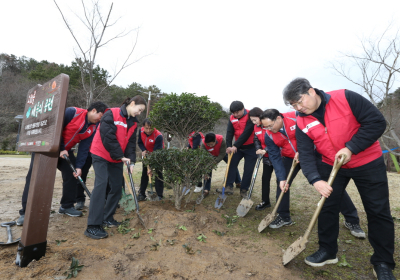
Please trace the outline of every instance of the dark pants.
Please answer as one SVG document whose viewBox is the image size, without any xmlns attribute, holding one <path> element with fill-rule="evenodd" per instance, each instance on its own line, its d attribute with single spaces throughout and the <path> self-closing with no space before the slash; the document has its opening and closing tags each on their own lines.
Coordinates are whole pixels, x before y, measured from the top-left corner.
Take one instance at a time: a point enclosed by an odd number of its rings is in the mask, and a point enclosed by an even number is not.
<svg viewBox="0 0 400 280">
<path fill-rule="evenodd" d="M 98 156 L 92 154 L 93 166 L 95 173 L 95 177 L 94 188 L 92 192 L 91 201 L 89 208 L 89 213 L 87 225 L 102 225 L 103 219 L 108 221 L 112 220 L 122 193 L 121 178 L 123 175 L 123 162 L 117 163 L 110 162 Z M 106 196 L 107 183 L 109 183 L 111 189 L 107 196 L 107 201 Z"/>
<path fill-rule="evenodd" d="M 60 203 L 62 208 L 69 208 L 73 207 L 76 201 L 77 185 L 77 179 L 73 176 L 73 172 L 70 167 L 68 163 L 65 159 L 58 158 L 58 162 L 57 167 L 62 173 L 63 185 L 62 197 Z M 28 197 L 29 189 L 31 178 L 35 153 L 32 153 L 31 162 L 27 176 L 22 198 L 22 209 L 19 211 L 20 215 L 24 215 L 26 210 L 26 205 Z M 68 152 L 71 163 L 75 165 L 76 158 L 71 150 Z"/>
<path fill-rule="evenodd" d="M 143 195 L 143 196 L 147 196 L 146 195 L 145 193 L 148 185 L 149 179 L 147 172 L 148 171 L 147 166 L 143 165 L 141 180 L 141 185 L 139 191 L 139 193 Z M 155 189 L 158 196 L 163 197 L 163 195 L 164 185 L 162 181 L 163 177 L 162 171 L 158 172 L 155 180 Z"/>
<path fill-rule="evenodd" d="M 273 166 L 265 163 L 263 163 L 262 185 L 262 202 L 263 200 L 266 204 L 270 204 L 270 183 L 273 170 Z"/>
<path fill-rule="evenodd" d="M 388 184 L 385 164 L 384 164 L 383 156 L 373 161 L 360 167 L 349 169 L 341 168 L 338 173 L 332 185 L 333 191 L 324 204 L 318 219 L 319 246 L 326 249 L 330 254 L 336 254 L 338 250 L 337 240 L 339 229 L 339 219 L 338 215 L 341 207 L 341 201 L 344 195 L 347 184 L 352 179 L 357 187 L 367 215 L 368 225 L 368 240 L 375 251 L 370 260 L 373 265 L 385 262 L 393 269 L 395 265 L 393 257 L 394 251 L 394 225 L 390 210 Z M 323 163 L 318 165 L 318 170 L 323 180 L 327 181 L 333 166 Z"/>
<path fill-rule="evenodd" d="M 81 170 L 82 170 L 82 174 L 81 177 L 84 183 L 86 184 L 87 175 L 92 164 L 92 158 L 90 152 L 88 155 L 85 163 Z M 85 191 L 82 186 L 78 179 L 77 181 L 77 188 L 76 201 L 78 202 L 82 201 L 84 202 L 86 198 Z"/>
<path fill-rule="evenodd" d="M 205 186 L 204 190 L 206 190 L 210 191 L 211 186 L 212 170 L 209 174 L 208 172 L 209 179 L 205 181 Z M 236 171 L 235 184 L 241 183 L 241 179 L 240 174 L 238 168 L 236 168 Z M 228 158 L 228 157 L 227 153 L 223 159 L 227 164 Z"/>
<path fill-rule="evenodd" d="M 231 162 L 229 168 L 227 181 L 226 185 L 232 187 L 235 180 L 236 175 L 237 167 L 241 159 L 245 158 L 243 175 L 242 177 L 241 190 L 248 190 L 250 185 L 254 168 L 257 160 L 257 156 L 255 152 L 255 147 L 248 149 L 237 149 L 237 151 L 232 157 Z"/>
<path fill-rule="evenodd" d="M 353 224 L 359 224 L 359 219 L 358 215 L 357 210 L 348 194 L 345 190 L 340 204 L 340 211 L 344 216 L 346 221 Z M 281 217 L 286 218 L 290 218 L 290 187 L 289 189 L 282 198 L 282 200 L 277 212 L 278 212 Z M 286 174 L 289 174 L 292 165 L 293 159 L 287 158 L 282 158 L 286 172 Z M 289 184 L 291 186 L 294 179 L 301 168 L 301 164 L 298 164 L 295 169 Z M 277 190 L 276 201 L 281 193 L 278 180 L 277 182 Z"/>
</svg>

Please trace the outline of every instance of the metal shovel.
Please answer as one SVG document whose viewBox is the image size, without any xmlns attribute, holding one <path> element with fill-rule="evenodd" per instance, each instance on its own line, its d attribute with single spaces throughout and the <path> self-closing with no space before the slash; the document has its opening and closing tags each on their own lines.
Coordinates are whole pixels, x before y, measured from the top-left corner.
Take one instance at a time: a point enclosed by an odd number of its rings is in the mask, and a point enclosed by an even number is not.
<svg viewBox="0 0 400 280">
<path fill-rule="evenodd" d="M 206 180 L 205 177 L 203 181 L 203 185 L 202 194 L 196 199 L 196 203 L 199 204 L 201 203 L 204 198 L 204 189 L 206 184 Z"/>
<path fill-rule="evenodd" d="M 314 213 L 310 223 L 303 237 L 301 237 L 295 241 L 292 245 L 290 245 L 283 255 L 283 265 L 286 265 L 288 263 L 298 255 L 305 249 L 308 242 L 308 238 L 314 226 L 323 206 L 326 199 L 325 197 L 322 197 L 319 202 L 316 210 Z M 334 165 L 332 170 L 328 181 L 328 185 L 331 186 L 335 178 L 337 173 L 342 165 L 346 157 L 343 153 L 340 157 L 340 161 L 335 160 Z"/>
<path fill-rule="evenodd" d="M 151 201 L 158 201 L 158 197 L 157 193 L 153 191 L 152 182 L 152 177 L 149 173 L 148 175 L 149 179 L 150 190 L 151 188 L 150 193 L 148 190 L 148 196 Z M 150 166 L 147 166 L 148 170 L 150 170 Z"/>
<path fill-rule="evenodd" d="M 15 225 L 17 223 L 14 221 L 10 221 L 12 222 L 6 222 L 1 224 L 1 227 L 6 227 L 7 229 L 7 233 L 8 239 L 6 243 L 2 242 L 0 242 L 0 245 L 6 245 L 13 244 L 19 242 L 21 238 L 19 238 L 15 240 L 12 239 L 12 235 L 11 226 Z"/>
<path fill-rule="evenodd" d="M 215 203 L 215 208 L 220 209 L 224 203 L 227 197 L 225 193 L 225 189 L 228 173 L 230 164 L 233 154 L 234 153 L 230 153 L 229 155 L 228 153 L 228 160 L 225 175 L 222 190 L 222 192 L 218 197 Z"/>
<path fill-rule="evenodd" d="M 86 186 L 81 177 L 79 176 L 78 175 L 78 179 L 83 188 L 86 192 L 89 198 L 91 197 L 91 194 L 89 190 Z M 66 161 L 67 161 L 71 168 L 74 173 L 76 173 L 76 171 L 70 160 L 68 156 L 64 155 L 63 156 Z"/>
<path fill-rule="evenodd" d="M 144 222 L 139 213 L 139 205 L 133 180 L 129 165 L 128 161 L 126 164 L 129 177 L 130 181 L 131 189 L 131 193 L 133 196 L 135 201 L 136 207 L 136 212 L 138 217 L 140 221 L 146 230 L 147 228 Z"/>
<path fill-rule="evenodd" d="M 244 217 L 249 211 L 253 205 L 255 203 L 250 199 L 251 197 L 253 188 L 254 188 L 256 178 L 258 171 L 259 166 L 263 156 L 261 155 L 259 155 L 257 160 L 255 168 L 254 168 L 252 181 L 250 186 L 248 196 L 247 198 L 243 198 L 238 207 L 237 208 L 237 215 L 240 217 Z"/>
<path fill-rule="evenodd" d="M 280 195 L 272 212 L 265 217 L 260 223 L 258 227 L 258 231 L 261 232 L 273 221 L 275 220 L 277 215 L 277 211 L 282 199 L 285 192 L 281 191 Z M 298 163 L 298 161 L 294 159 L 286 181 L 285 187 L 285 189 L 293 174 L 294 170 Z"/>
</svg>

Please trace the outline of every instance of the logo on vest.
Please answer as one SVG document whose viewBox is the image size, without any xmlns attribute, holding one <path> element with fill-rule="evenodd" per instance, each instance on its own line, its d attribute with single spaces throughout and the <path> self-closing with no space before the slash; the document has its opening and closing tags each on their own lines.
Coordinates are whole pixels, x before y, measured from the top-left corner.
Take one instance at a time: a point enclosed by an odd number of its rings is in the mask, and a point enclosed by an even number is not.
<svg viewBox="0 0 400 280">
<path fill-rule="evenodd" d="M 238 122 L 240 120 L 238 119 L 234 119 L 230 122 L 234 123 L 232 122 Z"/>
<path fill-rule="evenodd" d="M 290 127 L 291 132 L 292 131 L 296 129 L 296 125 L 294 125 Z"/>
<path fill-rule="evenodd" d="M 114 121 L 115 126 L 116 125 L 119 125 L 124 127 L 127 128 L 127 124 L 124 123 L 120 121 Z"/>
<path fill-rule="evenodd" d="M 153 139 L 149 139 L 149 142 L 154 142 L 154 140 Z"/>
<path fill-rule="evenodd" d="M 313 121 L 313 122 L 307 125 L 302 131 L 305 133 L 307 133 L 309 130 L 311 128 L 321 123 L 318 121 Z"/>
<path fill-rule="evenodd" d="M 210 151 L 210 152 L 214 150 L 214 148 L 211 148 L 207 150 Z"/>
<path fill-rule="evenodd" d="M 91 129 L 89 129 L 87 130 L 88 134 L 91 134 Z"/>
<path fill-rule="evenodd" d="M 256 134 L 254 135 L 258 135 L 262 133 L 261 131 L 259 131 L 254 133 Z"/>
</svg>

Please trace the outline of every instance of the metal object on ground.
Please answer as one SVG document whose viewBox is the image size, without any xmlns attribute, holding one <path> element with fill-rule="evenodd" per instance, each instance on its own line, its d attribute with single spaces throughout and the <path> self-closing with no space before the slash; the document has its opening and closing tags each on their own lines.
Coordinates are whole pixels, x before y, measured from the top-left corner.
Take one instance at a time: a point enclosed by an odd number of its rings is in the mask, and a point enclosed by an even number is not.
<svg viewBox="0 0 400 280">
<path fill-rule="evenodd" d="M 249 211 L 253 205 L 255 203 L 249 198 L 251 198 L 253 187 L 254 189 L 255 182 L 259 167 L 261 161 L 263 156 L 261 155 L 259 155 L 253 172 L 253 176 L 251 184 L 249 190 L 247 198 L 243 198 L 237 208 L 237 215 L 240 217 L 244 217 Z"/>
<path fill-rule="evenodd" d="M 310 223 L 304 235 L 298 239 L 291 245 L 288 248 L 283 255 L 283 265 L 286 265 L 288 263 L 298 255 L 305 249 L 308 242 L 308 238 L 314 226 L 323 206 L 326 199 L 325 197 L 322 197 L 319 202 L 316 210 L 314 213 Z M 336 159 L 327 184 L 331 187 L 336 175 L 346 158 L 346 155 L 342 154 L 339 161 Z"/>
<path fill-rule="evenodd" d="M 182 194 L 186 196 L 190 191 L 190 188 L 185 186 L 184 186 L 182 190 Z"/>
<path fill-rule="evenodd" d="M 87 194 L 89 198 L 91 197 L 91 193 L 88 188 L 87 188 L 85 184 L 80 176 L 78 176 L 78 179 L 83 188 Z M 66 161 L 67 159 L 67 161 L 71 168 L 73 172 L 77 174 L 76 170 L 72 164 L 68 156 L 64 155 L 63 156 Z"/>
<path fill-rule="evenodd" d="M 149 200 L 153 201 L 157 201 L 159 200 L 158 197 L 157 193 L 153 191 L 152 181 L 152 177 L 151 174 L 148 174 L 149 180 L 150 190 L 151 188 L 150 193 L 148 190 L 148 194 Z M 150 170 L 150 166 L 147 166 L 147 170 Z"/>
<path fill-rule="evenodd" d="M 204 191 L 206 183 L 206 179 L 204 177 L 203 184 L 203 188 L 200 196 L 196 199 L 196 203 L 199 204 L 201 203 L 204 198 Z"/>
<path fill-rule="evenodd" d="M 139 209 L 139 205 L 133 180 L 129 165 L 128 161 L 126 164 L 129 177 L 130 181 L 131 188 L 131 192 L 134 198 L 136 206 L 136 212 L 138 217 L 140 221 L 146 230 L 147 228 L 141 216 L 140 217 Z"/>
<path fill-rule="evenodd" d="M 229 155 L 228 153 L 228 160 L 225 175 L 222 190 L 221 194 L 218 197 L 215 203 L 215 208 L 220 209 L 224 203 L 227 197 L 225 193 L 225 190 L 228 173 L 230 164 L 233 154 L 234 153 L 230 153 Z"/>
<path fill-rule="evenodd" d="M 272 212 L 265 217 L 260 223 L 258 227 L 258 231 L 261 232 L 273 221 L 276 219 L 277 215 L 277 211 L 285 192 L 281 191 L 281 193 Z M 290 180 L 296 167 L 298 163 L 298 161 L 294 159 L 286 181 L 285 188 Z"/>
<path fill-rule="evenodd" d="M 13 244 L 19 242 L 21 238 L 19 238 L 15 240 L 13 240 L 12 235 L 11 226 L 16 225 L 16 222 L 14 221 L 10 222 L 6 222 L 1 224 L 1 227 L 6 227 L 7 229 L 7 241 L 6 243 L 2 242 L 0 242 L 0 245 L 6 245 Z"/>
</svg>

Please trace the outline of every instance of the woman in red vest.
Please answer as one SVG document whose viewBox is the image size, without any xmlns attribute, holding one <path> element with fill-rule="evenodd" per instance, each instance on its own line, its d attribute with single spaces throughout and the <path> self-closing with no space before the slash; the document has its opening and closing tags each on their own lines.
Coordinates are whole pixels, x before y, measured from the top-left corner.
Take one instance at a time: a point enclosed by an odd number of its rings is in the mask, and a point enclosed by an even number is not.
<svg viewBox="0 0 400 280">
<path fill-rule="evenodd" d="M 130 170 L 133 171 L 134 164 L 136 161 L 136 149 L 137 115 L 144 111 L 146 106 L 146 100 L 142 97 L 138 95 L 134 97 L 126 99 L 120 108 L 112 108 L 104 114 L 93 140 L 90 152 L 92 153 L 94 171 L 96 176 L 89 209 L 89 213 L 85 235 L 94 239 L 100 239 L 109 236 L 104 230 L 102 225 L 109 227 L 117 227 L 120 223 L 114 220 L 113 215 L 114 215 L 122 192 L 121 183 L 121 178 L 123 175 L 123 167 L 124 163 L 130 164 Z M 111 189 L 106 198 L 107 181 Z"/>
<path fill-rule="evenodd" d="M 262 202 L 255 207 L 256 210 L 262 210 L 266 208 L 271 207 L 270 200 L 270 182 L 272 173 L 274 168 L 269 158 L 268 153 L 268 149 L 265 144 L 264 137 L 267 131 L 262 125 L 260 118 L 263 112 L 259 107 L 255 107 L 249 111 L 249 116 L 254 125 L 254 143 L 256 151 L 256 154 L 259 154 L 263 155 L 263 163 L 262 186 Z"/>
</svg>

